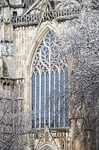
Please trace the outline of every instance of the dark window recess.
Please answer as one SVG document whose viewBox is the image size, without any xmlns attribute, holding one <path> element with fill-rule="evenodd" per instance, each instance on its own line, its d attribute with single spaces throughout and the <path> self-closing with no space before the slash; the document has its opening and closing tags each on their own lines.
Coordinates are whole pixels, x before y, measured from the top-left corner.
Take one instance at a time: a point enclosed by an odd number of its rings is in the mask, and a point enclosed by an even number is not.
<svg viewBox="0 0 99 150">
<path fill-rule="evenodd" d="M 55 7 L 54 1 L 51 0 L 50 3 L 52 7 L 53 10 Z"/>
<path fill-rule="evenodd" d="M 17 16 L 17 12 L 15 11 L 13 11 L 13 16 L 16 17 Z"/>
</svg>

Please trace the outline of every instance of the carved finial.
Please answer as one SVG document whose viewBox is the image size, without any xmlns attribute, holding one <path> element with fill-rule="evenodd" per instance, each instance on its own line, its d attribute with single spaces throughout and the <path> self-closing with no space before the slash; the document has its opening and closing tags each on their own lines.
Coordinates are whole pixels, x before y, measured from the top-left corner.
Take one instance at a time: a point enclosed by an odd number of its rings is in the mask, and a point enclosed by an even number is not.
<svg viewBox="0 0 99 150">
<path fill-rule="evenodd" d="M 3 0 L 2 5 L 2 6 L 7 7 L 9 6 L 7 1 L 5 0 Z"/>
<path fill-rule="evenodd" d="M 49 141 L 49 133 L 47 131 L 45 134 L 45 142 L 48 141 Z"/>
<path fill-rule="evenodd" d="M 41 10 L 40 14 L 41 12 L 41 16 L 39 24 L 42 24 L 40 23 L 46 20 L 51 20 L 55 18 L 54 9 L 54 1 L 50 0 L 43 0 L 42 2 L 42 6 L 40 12 Z"/>
</svg>

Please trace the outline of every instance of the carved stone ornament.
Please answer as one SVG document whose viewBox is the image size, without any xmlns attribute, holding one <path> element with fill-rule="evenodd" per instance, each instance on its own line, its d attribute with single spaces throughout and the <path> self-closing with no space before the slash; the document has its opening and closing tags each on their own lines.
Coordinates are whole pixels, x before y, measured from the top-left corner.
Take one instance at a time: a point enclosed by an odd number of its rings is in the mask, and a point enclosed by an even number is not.
<svg viewBox="0 0 99 150">
<path fill-rule="evenodd" d="M 40 140 L 37 145 L 36 149 L 38 150 L 44 145 L 54 145 L 56 147 L 55 150 L 58 150 L 58 148 L 54 140 L 51 135 L 48 127 L 47 126 L 44 128 L 44 132 Z"/>
<path fill-rule="evenodd" d="M 4 56 L 12 56 L 13 54 L 13 43 L 0 43 L 0 53 Z"/>
<path fill-rule="evenodd" d="M 45 134 L 45 142 L 48 141 L 49 141 L 49 133 L 47 131 Z"/>
<path fill-rule="evenodd" d="M 64 142 L 63 138 L 60 142 L 61 147 L 63 150 L 64 146 Z"/>
<path fill-rule="evenodd" d="M 51 4 L 51 1 L 49 0 L 44 0 L 42 3 L 41 11 L 41 15 L 40 22 L 47 20 L 50 20 L 55 18 L 54 11 L 52 10 L 54 10 Z M 43 12 L 42 10 L 43 7 Z"/>
<path fill-rule="evenodd" d="M 6 18 L 8 19 L 4 18 L 3 19 L 2 21 L 6 24 L 10 24 L 11 20 L 12 19 Z"/>
<path fill-rule="evenodd" d="M 50 21 L 54 19 L 59 22 L 65 20 L 76 18 L 79 18 L 79 14 L 80 14 L 82 9 L 82 5 L 81 5 L 78 3 L 74 1 L 73 3 L 71 2 L 69 2 L 69 4 L 63 7 L 63 5 L 61 1 L 59 0 L 56 1 L 52 0 L 40 0 L 42 1 L 37 0 L 29 9 L 20 16 L 16 16 L 12 18 L 13 25 L 15 28 L 21 26 L 30 26 L 28 25 L 34 26 L 38 25 L 45 21 L 50 20 Z"/>
<path fill-rule="evenodd" d="M 6 7 L 8 6 L 8 4 L 7 0 L 4 0 L 2 1 L 1 2 L 4 7 Z"/>
</svg>

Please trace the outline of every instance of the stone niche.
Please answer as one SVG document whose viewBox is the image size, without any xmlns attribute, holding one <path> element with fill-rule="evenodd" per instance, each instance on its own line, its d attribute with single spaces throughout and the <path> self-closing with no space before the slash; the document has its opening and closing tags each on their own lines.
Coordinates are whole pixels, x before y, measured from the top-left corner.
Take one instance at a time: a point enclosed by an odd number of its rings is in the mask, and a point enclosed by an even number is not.
<svg viewBox="0 0 99 150">
<path fill-rule="evenodd" d="M 22 4 L 22 0 L 9 0 L 9 3 L 12 5 L 17 5 L 15 6 L 20 5 Z"/>
</svg>

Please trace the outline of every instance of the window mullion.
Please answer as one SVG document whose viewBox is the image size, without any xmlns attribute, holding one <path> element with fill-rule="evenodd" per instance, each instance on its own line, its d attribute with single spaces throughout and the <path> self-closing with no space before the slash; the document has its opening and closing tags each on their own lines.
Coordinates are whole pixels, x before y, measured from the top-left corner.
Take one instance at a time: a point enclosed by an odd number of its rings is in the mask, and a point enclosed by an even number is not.
<svg viewBox="0 0 99 150">
<path fill-rule="evenodd" d="M 36 73 L 35 76 L 35 129 L 36 127 L 36 113 L 37 115 L 36 106 Z"/>
<path fill-rule="evenodd" d="M 41 72 L 39 75 L 39 128 L 41 128 Z"/>
<path fill-rule="evenodd" d="M 59 72 L 59 108 L 58 106 L 59 114 L 59 118 L 58 123 L 60 128 L 60 106 L 61 108 L 60 103 L 60 70 Z"/>
<path fill-rule="evenodd" d="M 51 98 L 50 100 L 51 88 L 51 47 L 49 45 L 49 128 L 50 126 L 50 121 L 51 123 L 50 117 L 51 119 L 50 113 L 51 115 L 50 110 L 50 106 Z M 50 45 L 50 42 L 49 43 Z"/>
<path fill-rule="evenodd" d="M 51 73 L 49 71 L 49 96 L 48 94 L 49 100 L 49 109 L 48 107 L 49 115 L 49 128 L 50 126 L 50 100 L 51 102 L 50 98 L 51 88 Z"/>
<path fill-rule="evenodd" d="M 47 106 L 46 101 L 46 73 L 44 73 L 44 126 L 46 126 L 46 104 Z"/>
<path fill-rule="evenodd" d="M 66 88 L 65 83 L 65 70 L 64 73 L 64 82 L 63 80 L 64 84 L 64 89 L 63 87 L 64 93 L 64 105 L 63 103 L 64 109 L 64 115 L 63 113 L 64 117 L 64 128 L 65 126 L 65 112 L 66 114 L 65 109 L 65 104 L 66 106 L 65 100 L 66 96 L 65 98 L 65 86 Z"/>
<path fill-rule="evenodd" d="M 54 96 L 54 103 L 53 101 L 54 109 L 53 113 L 54 119 L 54 128 L 55 126 L 55 120 L 56 116 L 55 111 L 55 104 L 56 102 L 55 101 L 56 97 L 55 92 L 56 88 L 55 90 L 55 71 L 54 73 L 54 94 L 53 92 Z"/>
</svg>

